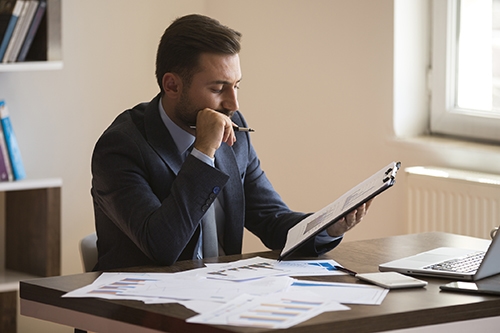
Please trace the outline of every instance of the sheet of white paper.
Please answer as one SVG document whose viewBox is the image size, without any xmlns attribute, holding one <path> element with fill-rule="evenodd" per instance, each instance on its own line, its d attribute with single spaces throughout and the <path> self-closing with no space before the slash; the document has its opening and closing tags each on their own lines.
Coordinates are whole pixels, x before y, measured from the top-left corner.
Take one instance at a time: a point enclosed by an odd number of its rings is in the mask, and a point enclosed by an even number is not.
<svg viewBox="0 0 500 333">
<path fill-rule="evenodd" d="M 254 258 L 245 259 L 234 262 L 227 263 L 223 265 L 218 264 L 214 265 L 206 264 L 209 269 L 206 273 L 205 277 L 209 279 L 214 279 L 230 281 L 242 281 L 261 278 L 268 276 L 288 275 L 289 271 L 285 269 L 275 267 L 276 260 L 258 257 L 252 257 Z"/>
<path fill-rule="evenodd" d="M 310 292 L 315 293 L 319 296 L 345 304 L 380 305 L 389 291 L 389 289 L 385 289 L 377 286 L 359 284 L 324 282 L 296 280 L 288 290 L 291 292 L 296 292 L 306 290 Z"/>
<path fill-rule="evenodd" d="M 241 294 L 262 295 L 285 291 L 295 281 L 288 276 L 270 277 L 239 282 L 208 279 L 197 275 L 150 273 L 103 273 L 99 278 L 89 285 L 67 293 L 62 297 L 89 297 L 124 300 L 124 299 L 148 302 L 164 303 L 172 301 L 192 300 L 218 302 L 226 302 Z"/>
<path fill-rule="evenodd" d="M 341 304 L 323 299 L 314 294 L 303 292 L 293 293 L 287 292 L 264 296 L 241 295 L 229 302 L 211 311 L 187 319 L 187 322 L 194 323 L 218 325 L 227 325 L 274 328 L 289 328 L 313 317 L 325 311 L 342 310 L 348 310 L 349 308 Z"/>
<path fill-rule="evenodd" d="M 144 286 L 155 283 L 164 279 L 170 278 L 172 274 L 168 273 L 107 273 L 103 273 L 91 284 L 62 295 L 62 297 L 90 297 L 110 299 L 117 299 L 142 300 L 142 297 L 136 296 L 129 296 L 125 297 L 120 294 L 125 291 L 131 291 L 135 289 L 139 289 Z"/>
<path fill-rule="evenodd" d="M 145 304 L 159 304 L 176 303 L 180 304 L 193 311 L 197 313 L 204 313 L 212 310 L 222 305 L 218 302 L 205 301 L 193 300 L 179 300 L 163 298 L 147 298 L 143 300 Z"/>
<path fill-rule="evenodd" d="M 301 260 L 279 261 L 271 259 L 259 257 L 255 257 L 250 259 L 241 260 L 229 263 L 206 263 L 208 270 L 199 273 L 198 276 L 204 276 L 208 278 L 235 281 L 241 281 L 277 275 L 296 276 L 316 276 L 339 275 L 347 274 L 334 268 L 339 264 L 333 260 Z"/>
<path fill-rule="evenodd" d="M 307 260 L 303 261 L 299 260 L 292 260 L 288 261 L 277 261 L 274 265 L 275 268 L 281 269 L 289 271 L 288 275 L 293 277 L 304 276 L 318 276 L 341 275 L 346 275 L 347 273 L 340 271 L 335 268 L 336 265 L 340 266 L 336 261 L 332 260 Z"/>
<path fill-rule="evenodd" d="M 271 276 L 266 278 L 240 282 L 205 279 L 190 280 L 182 279 L 169 279 L 146 285 L 136 289 L 123 291 L 121 296 L 138 296 L 154 298 L 166 298 L 184 300 L 193 300 L 219 302 L 226 302 L 244 293 L 254 295 L 266 295 L 287 290 L 294 280 L 287 276 L 275 277 Z"/>
</svg>

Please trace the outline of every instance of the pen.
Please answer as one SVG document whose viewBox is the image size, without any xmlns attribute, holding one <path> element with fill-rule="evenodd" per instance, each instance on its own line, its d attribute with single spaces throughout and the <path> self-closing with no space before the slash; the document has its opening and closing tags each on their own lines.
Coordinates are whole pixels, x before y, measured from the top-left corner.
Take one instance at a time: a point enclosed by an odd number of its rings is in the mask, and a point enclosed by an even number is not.
<svg viewBox="0 0 500 333">
<path fill-rule="evenodd" d="M 337 270 L 347 273 L 352 276 L 355 276 L 357 273 L 344 267 L 338 265 L 334 265 L 334 268 Z"/>
<path fill-rule="evenodd" d="M 236 132 L 252 132 L 256 131 L 254 129 L 245 127 L 233 126 L 233 130 Z M 196 126 L 192 125 L 194 126 L 190 126 L 191 129 L 196 129 Z"/>
</svg>

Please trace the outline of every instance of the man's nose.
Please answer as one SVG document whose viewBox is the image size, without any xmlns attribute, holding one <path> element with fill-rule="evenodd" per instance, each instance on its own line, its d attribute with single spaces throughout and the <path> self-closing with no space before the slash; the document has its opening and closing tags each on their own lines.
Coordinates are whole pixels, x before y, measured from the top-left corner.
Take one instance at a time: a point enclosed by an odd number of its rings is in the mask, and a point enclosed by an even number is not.
<svg viewBox="0 0 500 333">
<path fill-rule="evenodd" d="M 226 110 L 228 110 L 232 112 L 237 111 L 239 108 L 238 98 L 237 97 L 237 92 L 235 88 L 230 95 L 229 93 L 228 96 L 224 99 L 222 107 Z"/>
</svg>

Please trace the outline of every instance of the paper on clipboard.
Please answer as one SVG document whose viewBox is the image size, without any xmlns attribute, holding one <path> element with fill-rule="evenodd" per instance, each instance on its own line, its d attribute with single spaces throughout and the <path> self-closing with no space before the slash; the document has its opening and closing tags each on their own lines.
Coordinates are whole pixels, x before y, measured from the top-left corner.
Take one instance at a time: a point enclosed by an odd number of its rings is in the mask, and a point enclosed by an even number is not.
<svg viewBox="0 0 500 333">
<path fill-rule="evenodd" d="M 393 162 L 388 165 L 347 192 L 339 198 L 327 206 L 306 218 L 289 230 L 285 246 L 277 260 L 282 260 L 309 239 L 339 220 L 353 209 L 368 201 L 392 186 L 395 182 L 395 178 L 400 166 L 400 162 Z"/>
</svg>

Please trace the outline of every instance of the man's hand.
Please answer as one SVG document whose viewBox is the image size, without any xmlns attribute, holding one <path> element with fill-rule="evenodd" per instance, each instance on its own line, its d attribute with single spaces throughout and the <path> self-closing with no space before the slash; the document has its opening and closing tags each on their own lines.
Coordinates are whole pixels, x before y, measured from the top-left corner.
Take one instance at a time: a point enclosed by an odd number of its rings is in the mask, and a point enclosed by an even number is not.
<svg viewBox="0 0 500 333">
<path fill-rule="evenodd" d="M 233 127 L 233 123 L 227 115 L 211 109 L 206 108 L 198 112 L 196 124 L 196 139 L 194 145 L 196 149 L 214 159 L 215 152 L 220 146 L 222 142 L 224 142 L 231 146 L 235 143 L 236 139 Z"/>
<path fill-rule="evenodd" d="M 351 229 L 359 223 L 367 213 L 368 209 L 371 204 L 373 199 L 360 206 L 355 209 L 349 213 L 342 219 L 335 223 L 327 229 L 327 233 L 332 237 L 337 237 L 341 236 L 346 232 Z"/>
</svg>

